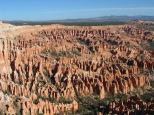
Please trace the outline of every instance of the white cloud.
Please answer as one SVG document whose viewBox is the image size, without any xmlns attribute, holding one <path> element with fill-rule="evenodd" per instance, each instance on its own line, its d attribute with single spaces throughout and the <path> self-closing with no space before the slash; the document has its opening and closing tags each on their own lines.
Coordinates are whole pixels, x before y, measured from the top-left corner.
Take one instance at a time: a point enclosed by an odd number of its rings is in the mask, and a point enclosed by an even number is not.
<svg viewBox="0 0 154 115">
<path fill-rule="evenodd" d="M 116 7 L 118 8 L 97 8 L 83 9 L 79 9 L 65 10 L 59 10 L 45 11 L 39 12 L 42 14 L 57 14 L 68 13 L 83 12 L 89 12 L 104 11 L 112 11 L 117 10 L 115 11 L 122 10 L 128 10 L 126 11 L 131 10 L 143 10 L 141 11 L 146 10 L 154 10 L 154 7 L 132 7 L 126 8 L 118 7 L 120 8 Z"/>
<path fill-rule="evenodd" d="M 130 8 L 132 7 L 128 8 L 124 8 L 121 7 L 117 8 L 98 8 L 84 9 L 80 9 L 77 11 L 97 11 L 110 10 L 154 10 L 154 7 L 134 7 Z"/>
</svg>

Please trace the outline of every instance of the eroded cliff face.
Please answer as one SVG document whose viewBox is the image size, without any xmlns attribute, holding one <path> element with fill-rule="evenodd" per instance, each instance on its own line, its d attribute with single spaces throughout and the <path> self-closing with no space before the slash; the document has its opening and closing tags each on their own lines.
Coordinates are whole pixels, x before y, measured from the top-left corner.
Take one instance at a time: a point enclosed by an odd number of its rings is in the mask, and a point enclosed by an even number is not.
<svg viewBox="0 0 154 115">
<path fill-rule="evenodd" d="M 127 94 L 128 93 L 139 87 L 150 87 L 149 79 L 146 71 L 154 71 L 154 61 L 153 57 L 154 53 L 145 49 L 143 49 L 141 45 L 142 41 L 153 41 L 153 34 L 148 34 L 143 30 L 139 30 L 132 26 L 127 25 L 121 26 L 95 27 L 79 27 L 55 25 L 51 26 L 37 26 L 33 27 L 29 26 L 23 27 L 14 27 L 15 29 L 6 34 L 10 37 L 11 33 L 18 32 L 9 38 L 5 37 L 0 40 L 0 96 L 3 110 L 7 113 L 11 113 L 29 114 L 35 115 L 39 113 L 41 114 L 50 115 L 70 111 L 75 112 L 78 108 L 78 104 L 76 100 L 78 95 L 84 96 L 91 95 L 97 95 L 101 100 L 110 94 L 115 95 L 119 93 Z"/>
</svg>

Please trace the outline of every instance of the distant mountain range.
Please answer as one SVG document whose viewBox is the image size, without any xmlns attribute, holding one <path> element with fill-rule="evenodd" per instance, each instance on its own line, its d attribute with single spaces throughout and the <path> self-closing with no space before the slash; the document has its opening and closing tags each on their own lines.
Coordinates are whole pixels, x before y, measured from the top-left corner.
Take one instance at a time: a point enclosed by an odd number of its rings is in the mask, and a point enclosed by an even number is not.
<svg viewBox="0 0 154 115">
<path fill-rule="evenodd" d="M 116 21 L 123 22 L 134 21 L 138 20 L 149 21 L 154 21 L 154 16 L 102 16 L 104 17 L 89 18 L 77 19 L 73 19 L 59 20 L 55 20 L 52 22 L 108 22 L 106 21 L 111 22 L 115 22 L 113 21 L 118 22 Z"/>
<path fill-rule="evenodd" d="M 40 24 L 46 24 L 61 23 L 92 23 L 90 22 L 94 23 L 98 23 L 113 22 L 120 22 L 125 23 L 131 21 L 136 21 L 140 20 L 145 21 L 154 21 L 154 16 L 104 16 L 102 17 L 91 18 L 75 19 L 71 19 L 59 20 L 55 20 L 39 21 L 25 21 L 21 20 L 11 21 L 2 21 L 4 22 L 13 24 L 18 25 L 26 25 L 31 24 L 29 25 L 33 24 L 31 25 Z"/>
</svg>

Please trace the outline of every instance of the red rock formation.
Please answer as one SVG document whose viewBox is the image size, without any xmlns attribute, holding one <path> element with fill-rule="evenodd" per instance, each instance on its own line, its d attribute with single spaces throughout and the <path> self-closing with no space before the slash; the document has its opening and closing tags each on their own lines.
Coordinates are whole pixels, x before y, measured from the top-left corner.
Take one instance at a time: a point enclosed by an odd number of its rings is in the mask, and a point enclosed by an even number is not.
<svg viewBox="0 0 154 115">
<path fill-rule="evenodd" d="M 28 113 L 31 114 L 43 113 L 49 115 L 68 111 L 76 111 L 78 108 L 78 104 L 74 101 L 77 95 L 81 95 L 85 96 L 94 94 L 98 95 L 101 99 L 105 98 L 109 94 L 114 95 L 120 93 L 125 93 L 126 94 L 136 88 L 150 85 L 147 75 L 141 75 L 142 70 L 153 70 L 154 66 L 153 60 L 149 57 L 153 54 L 146 52 L 142 52 L 143 49 L 134 47 L 139 45 L 137 41 L 143 33 L 143 32 L 133 27 L 128 26 L 116 27 L 67 27 L 58 25 L 58 26 L 40 26 L 24 28 L 25 32 L 21 29 L 16 39 L 8 40 L 2 40 L 0 47 L 0 60 L 1 58 L 0 67 L 0 89 L 4 92 L 8 92 L 11 96 L 15 96 L 22 99 L 21 104 L 21 113 L 24 114 Z M 57 104 L 50 102 L 51 98 L 57 101 L 62 97 L 64 97 L 73 101 L 72 103 L 64 104 L 61 103 Z M 41 97 L 45 98 L 45 100 L 40 100 L 36 105 L 32 101 Z M 7 107 L 7 113 L 13 111 L 9 104 Z M 123 31 L 128 35 L 123 34 L 120 36 L 115 32 L 120 32 Z M 145 55 L 148 57 L 141 60 L 141 55 Z M 136 40 L 135 40 L 131 37 L 136 37 Z M 129 43 L 132 47 L 128 46 Z"/>
</svg>

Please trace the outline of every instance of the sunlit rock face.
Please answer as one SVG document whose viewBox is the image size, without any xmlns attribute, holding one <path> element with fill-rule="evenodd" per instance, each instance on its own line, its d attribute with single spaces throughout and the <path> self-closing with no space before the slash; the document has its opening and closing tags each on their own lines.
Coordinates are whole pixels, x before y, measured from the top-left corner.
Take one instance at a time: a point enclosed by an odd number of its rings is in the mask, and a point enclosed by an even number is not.
<svg viewBox="0 0 154 115">
<path fill-rule="evenodd" d="M 154 65 L 153 54 L 149 51 L 147 51 L 141 47 L 140 40 L 148 40 L 152 39 L 151 35 L 146 36 L 144 31 L 128 25 L 120 26 L 107 26 L 87 27 L 65 26 L 60 25 L 38 26 L 22 26 L 18 27 L 9 25 L 5 28 L 9 28 L 7 32 L 3 31 L 5 27 L 1 29 L 3 36 L 0 40 L 0 88 L 1 92 L 0 94 L 2 110 L 7 114 L 11 113 L 29 114 L 35 115 L 41 113 L 48 115 L 63 113 L 67 111 L 75 112 L 78 108 L 77 96 L 97 95 L 101 99 L 103 99 L 110 94 L 113 95 L 120 93 L 126 94 L 139 87 L 150 86 L 148 75 L 143 73 L 147 70 L 154 70 Z"/>
</svg>

